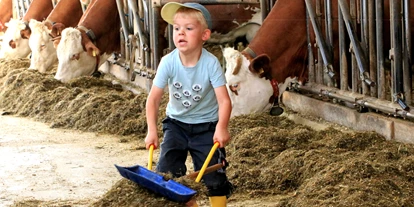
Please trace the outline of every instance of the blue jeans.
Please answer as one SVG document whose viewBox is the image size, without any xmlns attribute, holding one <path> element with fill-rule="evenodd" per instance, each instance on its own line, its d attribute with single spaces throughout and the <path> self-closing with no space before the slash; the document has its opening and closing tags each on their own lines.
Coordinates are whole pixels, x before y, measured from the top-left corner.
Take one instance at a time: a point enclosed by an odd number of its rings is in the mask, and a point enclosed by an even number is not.
<svg viewBox="0 0 414 207">
<path fill-rule="evenodd" d="M 170 173 L 175 177 L 179 177 L 185 175 L 187 170 L 185 163 L 189 151 L 192 158 L 195 171 L 200 170 L 213 146 L 213 136 L 217 122 L 212 122 L 197 124 L 187 124 L 168 117 L 163 120 L 163 126 L 164 138 L 161 144 L 160 157 L 156 169 L 156 171 L 164 173 Z M 209 196 L 230 196 L 232 189 L 232 185 L 228 180 L 224 170 L 220 170 L 204 175 L 202 180 L 209 190 Z M 220 158 L 225 158 L 225 148 L 219 148 L 214 154 L 208 166 L 213 165 L 218 163 Z"/>
</svg>

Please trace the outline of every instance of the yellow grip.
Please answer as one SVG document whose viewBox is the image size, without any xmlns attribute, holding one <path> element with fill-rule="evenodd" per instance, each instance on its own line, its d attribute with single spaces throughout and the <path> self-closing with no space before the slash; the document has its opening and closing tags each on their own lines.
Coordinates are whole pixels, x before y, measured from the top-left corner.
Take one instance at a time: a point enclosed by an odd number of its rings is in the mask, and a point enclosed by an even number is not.
<svg viewBox="0 0 414 207">
<path fill-rule="evenodd" d="M 214 153 L 218 147 L 219 146 L 219 142 L 215 142 L 215 143 L 209 153 L 199 173 L 195 181 L 196 183 L 200 182 L 201 179 L 212 158 L 212 157 L 214 154 Z"/>
<path fill-rule="evenodd" d="M 151 143 L 149 150 L 148 165 L 148 170 L 152 170 L 153 154 L 154 149 L 154 145 L 152 144 Z"/>
</svg>

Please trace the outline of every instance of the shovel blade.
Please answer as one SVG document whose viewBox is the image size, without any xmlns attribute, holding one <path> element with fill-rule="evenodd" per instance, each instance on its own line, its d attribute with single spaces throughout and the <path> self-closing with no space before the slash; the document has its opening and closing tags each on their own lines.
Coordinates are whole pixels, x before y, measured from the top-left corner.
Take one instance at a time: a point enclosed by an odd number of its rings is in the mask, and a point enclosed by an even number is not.
<svg viewBox="0 0 414 207">
<path fill-rule="evenodd" d="M 168 199 L 176 202 L 185 203 L 189 201 L 196 193 L 196 191 L 170 179 L 170 180 L 166 181 L 163 176 L 160 175 L 141 166 L 137 165 L 129 167 L 123 167 L 116 165 L 115 166 L 123 177 L 132 181 L 136 183 L 140 186 L 152 191 L 153 192 L 159 194 Z"/>
</svg>

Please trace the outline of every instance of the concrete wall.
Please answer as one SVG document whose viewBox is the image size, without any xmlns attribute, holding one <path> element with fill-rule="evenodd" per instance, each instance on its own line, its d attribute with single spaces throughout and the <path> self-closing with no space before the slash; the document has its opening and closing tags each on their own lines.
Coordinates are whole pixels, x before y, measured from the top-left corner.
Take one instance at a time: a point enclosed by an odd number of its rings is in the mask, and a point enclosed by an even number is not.
<svg viewBox="0 0 414 207">
<path fill-rule="evenodd" d="M 283 104 L 294 111 L 304 114 L 321 118 L 327 121 L 339 124 L 353 129 L 359 131 L 374 131 L 384 136 L 388 140 L 394 140 L 406 143 L 414 143 L 414 122 L 398 118 L 388 117 L 384 115 L 378 114 L 372 112 L 360 113 L 353 109 L 343 106 L 319 100 L 292 92 L 286 91 L 282 94 Z"/>
</svg>

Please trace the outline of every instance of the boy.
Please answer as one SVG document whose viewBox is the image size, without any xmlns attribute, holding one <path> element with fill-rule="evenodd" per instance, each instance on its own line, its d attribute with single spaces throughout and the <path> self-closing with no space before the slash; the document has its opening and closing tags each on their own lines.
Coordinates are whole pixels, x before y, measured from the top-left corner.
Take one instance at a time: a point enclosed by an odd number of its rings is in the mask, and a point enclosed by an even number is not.
<svg viewBox="0 0 414 207">
<path fill-rule="evenodd" d="M 148 131 L 145 141 L 147 150 L 152 143 L 157 148 L 159 144 L 157 129 L 157 119 L 159 107 L 164 88 L 168 85 L 169 91 L 169 100 L 166 110 L 167 117 L 163 121 L 164 138 L 161 147 L 160 155 L 156 170 L 165 173 L 169 172 L 178 177 L 185 175 L 187 170 L 185 163 L 188 152 L 190 152 L 195 170 L 200 170 L 214 143 L 219 142 L 220 146 L 211 160 L 209 166 L 218 162 L 221 158 L 225 158 L 225 152 L 224 148 L 230 140 L 228 127 L 231 111 L 231 102 L 225 85 L 226 83 L 224 73 L 216 57 L 203 48 L 204 42 L 210 38 L 212 22 L 208 10 L 203 6 L 197 3 L 187 3 L 183 4 L 171 2 L 162 7 L 161 15 L 164 20 L 173 25 L 173 40 L 176 47 L 172 52 L 161 59 L 151 90 L 147 99 L 146 108 Z M 209 190 L 210 201 L 213 206 L 226 206 L 226 198 L 231 192 L 231 186 L 223 169 L 215 172 L 204 175 L 203 180 Z M 198 206 L 194 200 L 186 205 Z"/>
</svg>

